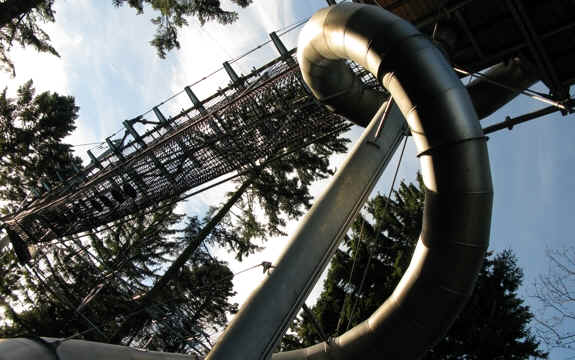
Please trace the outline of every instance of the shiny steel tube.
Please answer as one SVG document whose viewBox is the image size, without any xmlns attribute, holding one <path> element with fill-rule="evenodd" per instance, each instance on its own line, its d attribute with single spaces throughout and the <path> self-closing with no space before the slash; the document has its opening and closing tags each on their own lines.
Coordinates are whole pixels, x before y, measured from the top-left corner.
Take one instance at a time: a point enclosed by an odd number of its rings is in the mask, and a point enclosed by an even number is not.
<svg viewBox="0 0 575 360">
<path fill-rule="evenodd" d="M 289 239 L 289 244 L 276 262 L 272 271 L 246 301 L 208 355 L 207 360 L 258 360 L 269 359 L 290 323 L 297 313 L 331 258 L 356 215 L 371 192 L 405 134 L 407 130 L 406 123 L 397 106 L 391 106 L 385 121 L 381 134 L 377 136 L 380 117 L 385 113 L 385 106 L 382 106 L 335 175 L 327 188 L 315 201 L 313 206 L 300 223 L 297 229 Z"/>
<path fill-rule="evenodd" d="M 150 351 L 109 344 L 72 339 L 66 340 L 50 338 L 38 338 L 35 340 L 28 338 L 15 338 L 11 339 L 0 339 L 0 360 L 52 360 L 56 359 L 67 360 L 198 360 L 197 356 Z"/>
<path fill-rule="evenodd" d="M 304 79 L 316 97 L 337 112 L 347 98 L 325 84 L 337 84 L 339 74 L 332 71 L 346 58 L 357 62 L 376 76 L 391 94 L 408 123 L 418 150 L 426 192 L 422 231 L 409 267 L 394 292 L 369 319 L 337 338 L 308 348 L 274 355 L 273 360 L 326 359 L 417 359 L 442 338 L 461 310 L 471 293 L 488 244 L 492 203 L 492 185 L 486 143 L 474 108 L 467 91 L 440 52 L 410 24 L 383 9 L 364 5 L 343 3 L 317 12 L 302 30 L 298 50 L 298 58 Z M 352 109 L 344 105 L 342 112 L 353 113 Z"/>
</svg>

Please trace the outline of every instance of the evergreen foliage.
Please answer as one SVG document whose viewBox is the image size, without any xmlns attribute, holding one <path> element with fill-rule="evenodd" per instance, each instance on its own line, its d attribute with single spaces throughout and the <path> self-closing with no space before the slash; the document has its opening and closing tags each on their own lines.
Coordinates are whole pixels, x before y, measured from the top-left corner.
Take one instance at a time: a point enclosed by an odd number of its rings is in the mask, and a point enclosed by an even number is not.
<svg viewBox="0 0 575 360">
<path fill-rule="evenodd" d="M 181 236 L 171 227 L 181 219 L 170 207 L 147 215 L 137 215 L 133 221 L 115 227 L 119 230 L 93 234 L 86 240 L 76 238 L 35 257 L 34 262 L 26 269 L 18 269 L 20 279 L 9 284 L 1 280 L 6 317 L 0 332 L 0 338 L 30 334 L 62 338 L 78 334 L 84 339 L 107 342 L 124 322 L 133 315 L 145 319 L 144 324 L 127 334 L 126 344 L 164 351 L 204 354 L 210 346 L 207 334 L 221 330 L 227 321 L 226 315 L 237 311 L 237 305 L 229 303 L 229 298 L 234 295 L 231 272 L 225 264 L 213 258 L 204 249 L 198 249 L 172 280 L 152 302 L 143 308 L 140 301 L 149 291 L 155 279 L 159 278 L 165 265 L 185 246 L 186 232 L 198 232 L 200 223 L 191 221 Z M 24 308 L 18 312 L 14 308 Z"/>
<path fill-rule="evenodd" d="M 231 273 L 224 264 L 210 256 L 203 244 L 228 248 L 239 260 L 260 248 L 254 241 L 282 234 L 287 221 L 299 217 L 311 204 L 310 186 L 314 181 L 331 175 L 328 158 L 332 153 L 345 151 L 347 140 L 333 134 L 304 149 L 277 149 L 277 154 L 289 153 L 267 164 L 253 167 L 239 180 L 239 186 L 219 209 L 200 221 L 197 217 L 188 218 L 186 228 L 176 233 L 171 228 L 182 219 L 168 207 L 148 215 L 138 214 L 133 220 L 112 225 L 111 230 L 79 239 L 73 238 L 39 249 L 29 266 L 18 268 L 12 252 L 3 252 L 0 260 L 9 273 L 0 282 L 6 319 L 0 330 L 0 336 L 15 336 L 25 334 L 60 337 L 78 334 L 85 339 L 142 346 L 159 350 L 204 353 L 210 348 L 210 334 L 225 326 L 226 314 L 236 312 L 236 305 L 227 302 L 233 294 Z M 42 181 L 49 186 L 57 185 L 59 178 L 54 173 L 44 174 L 56 168 L 69 169 L 72 163 L 80 163 L 71 155 L 70 146 L 60 143 L 73 129 L 77 111 L 72 99 L 49 93 L 36 97 L 30 82 L 21 88 L 17 99 L 2 98 L 3 127 L 6 131 L 1 145 L 5 155 L 0 159 L 20 165 L 18 175 L 12 170 L 3 173 L 6 193 L 15 202 L 20 201 Z M 281 93 L 301 97 L 308 94 L 299 94 L 291 84 L 276 89 L 275 101 L 286 100 L 264 125 L 279 125 L 286 116 L 300 116 Z M 282 136 L 276 129 L 270 128 L 269 137 Z M 236 204 L 241 216 L 234 216 L 230 210 Z"/>
<path fill-rule="evenodd" d="M 156 27 L 156 33 L 153 40 L 149 42 L 157 49 L 157 53 L 160 58 L 165 58 L 167 52 L 175 48 L 179 50 L 180 46 L 178 39 L 178 29 L 188 25 L 187 18 L 192 17 L 197 18 L 202 26 L 209 21 L 216 21 L 221 24 L 230 24 L 237 20 L 238 16 L 237 12 L 223 10 L 219 0 L 187 0 L 183 1 L 171 0 L 167 1 L 163 0 L 113 0 L 114 6 L 121 6 L 125 4 L 135 9 L 138 14 L 142 14 L 147 6 L 160 14 L 151 20 Z M 245 8 L 253 1 L 249 0 L 231 0 L 235 4 Z"/>
<path fill-rule="evenodd" d="M 3 315 L 0 324 L 0 338 L 27 335 L 62 337 L 80 334 L 82 338 L 106 342 L 131 315 L 137 315 L 146 319 L 145 323 L 128 334 L 131 342 L 161 350 L 170 349 L 186 352 L 204 353 L 208 347 L 205 333 L 221 329 L 226 323 L 226 313 L 236 312 L 236 305 L 227 301 L 233 294 L 232 276 L 225 264 L 213 258 L 204 249 L 195 249 L 158 297 L 144 307 L 140 305 L 142 296 L 149 292 L 156 280 L 161 278 L 165 268 L 195 237 L 203 225 L 197 218 L 190 218 L 184 231 L 173 230 L 174 226 L 182 220 L 182 216 L 174 214 L 173 207 L 161 207 L 158 211 L 136 214 L 131 221 L 120 220 L 107 231 L 62 239 L 52 244 L 37 244 L 30 265 L 19 266 L 13 252 L 4 248 L 0 254 L 0 268 L 4 269 L 0 283 L 0 309 Z M 36 95 L 31 80 L 19 89 L 15 98 L 8 97 L 5 89 L 0 95 L 0 162 L 0 199 L 4 201 L 3 213 L 13 212 L 23 200 L 43 184 L 49 187 L 57 186 L 63 178 L 70 176 L 73 164 L 80 166 L 80 160 L 72 155 L 71 147 L 61 141 L 74 130 L 78 111 L 73 98 L 48 92 Z M 227 234 L 225 229 L 219 229 L 206 240 L 215 243 L 223 243 Z M 174 336 L 174 331 L 180 331 L 180 336 Z"/>
<path fill-rule="evenodd" d="M 327 156 L 336 151 L 344 151 L 348 140 L 337 136 L 330 136 L 311 147 L 298 150 L 267 165 L 251 172 L 240 180 L 240 185 L 235 191 L 230 193 L 227 201 L 216 211 L 209 213 L 200 231 L 188 232 L 187 246 L 170 265 L 168 269 L 155 283 L 142 300 L 140 306 L 146 307 L 153 303 L 162 293 L 164 288 L 173 281 L 191 256 L 205 243 L 212 243 L 223 247 L 234 253 L 238 260 L 260 248 L 253 242 L 258 239 L 266 239 L 270 236 L 283 234 L 282 227 L 286 224 L 288 219 L 294 219 L 303 214 L 303 209 L 311 207 L 310 186 L 314 180 L 324 178 L 332 174 Z M 131 333 L 145 325 L 145 317 L 138 316 L 130 318 L 122 324 L 114 336 L 109 340 L 113 343 L 124 343 Z M 231 210 L 234 205 L 241 211 L 241 215 L 233 214 Z M 263 208 L 262 216 L 256 213 Z M 302 178 L 298 178 L 296 174 L 302 174 Z"/>
<path fill-rule="evenodd" d="M 328 335 L 337 336 L 366 319 L 389 297 L 408 266 L 420 232 L 424 198 L 422 180 L 419 176 L 419 185 L 402 183 L 390 199 L 379 194 L 368 203 L 367 214 L 359 217 L 352 226 L 351 234 L 337 251 L 329 269 L 322 293 L 312 311 L 323 329 Z M 495 255 L 488 253 L 483 264 L 475 290 L 467 305 L 444 339 L 426 355 L 424 359 L 527 359 L 531 357 L 546 358 L 545 353 L 540 348 L 528 326 L 533 316 L 517 293 L 523 275 L 512 252 L 508 250 Z M 282 349 L 287 350 L 311 345 L 322 341 L 311 320 L 305 315 L 297 319 L 292 327 L 293 332 L 284 339 Z"/>
<path fill-rule="evenodd" d="M 8 71 L 15 75 L 15 67 L 8 55 L 10 49 L 16 43 L 24 47 L 29 46 L 40 52 L 47 52 L 59 56 L 57 52 L 50 43 L 50 38 L 46 32 L 40 27 L 42 23 L 54 22 L 54 12 L 52 8 L 54 0 L 6 0 L 0 3 L 0 70 Z"/>
<path fill-rule="evenodd" d="M 36 95 L 31 79 L 18 89 L 16 98 L 7 97 L 7 88 L 0 93 L 0 201 L 8 202 L 0 211 L 5 215 L 14 210 L 28 195 L 40 190 L 46 185 L 50 187 L 61 182 L 60 176 L 65 179 L 73 174 L 73 164 L 80 166 L 81 159 L 74 157 L 70 145 L 62 143 L 63 139 L 70 134 L 75 128 L 74 122 L 78 116 L 78 110 L 73 97 L 60 95 L 56 93 L 46 92 Z"/>
</svg>

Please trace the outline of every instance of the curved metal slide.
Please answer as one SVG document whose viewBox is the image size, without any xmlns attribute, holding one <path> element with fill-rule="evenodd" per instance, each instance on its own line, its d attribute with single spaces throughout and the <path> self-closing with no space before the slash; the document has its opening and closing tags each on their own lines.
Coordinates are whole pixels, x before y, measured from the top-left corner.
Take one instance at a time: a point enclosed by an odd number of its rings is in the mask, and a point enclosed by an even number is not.
<svg viewBox="0 0 575 360">
<path fill-rule="evenodd" d="M 378 77 L 407 121 L 418 150 L 426 192 L 423 229 L 409 268 L 392 295 L 369 319 L 332 341 L 304 349 L 272 355 L 274 360 L 318 359 L 414 359 L 420 357 L 444 335 L 470 296 L 488 244 L 492 202 L 492 187 L 486 141 L 468 93 L 439 50 L 410 24 L 383 9 L 355 4 L 343 3 L 317 12 L 301 32 L 298 50 L 298 58 L 304 79 L 316 97 L 328 107 L 362 124 L 378 104 L 373 94 L 361 91 L 353 75 L 342 59 L 352 59 Z M 327 263 L 326 257 L 332 253 L 378 177 L 387 159 L 381 147 L 392 148 L 394 139 L 384 138 L 386 134 L 397 132 L 398 115 L 392 113 L 385 121 L 382 143 L 373 144 L 372 137 L 377 115 L 335 179 L 304 220 L 274 272 L 242 309 L 207 359 L 268 359 L 316 279 Z"/>
</svg>

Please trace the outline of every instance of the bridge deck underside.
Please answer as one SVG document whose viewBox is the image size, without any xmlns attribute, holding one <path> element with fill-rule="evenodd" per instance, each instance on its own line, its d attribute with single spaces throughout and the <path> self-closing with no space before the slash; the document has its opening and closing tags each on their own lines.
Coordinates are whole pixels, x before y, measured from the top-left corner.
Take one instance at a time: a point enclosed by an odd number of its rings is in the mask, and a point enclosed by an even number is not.
<svg viewBox="0 0 575 360">
<path fill-rule="evenodd" d="M 159 125 L 141 136 L 128 132 L 109 142 L 109 148 L 74 178 L 66 180 L 66 184 L 38 199 L 5 223 L 27 244 L 49 241 L 56 238 L 89 230 L 165 201 L 176 201 L 183 193 L 227 174 L 246 172 L 284 154 L 311 143 L 326 135 L 338 133 L 349 127 L 349 123 L 343 118 L 328 111 L 311 96 L 303 85 L 296 62 L 274 61 L 263 71 L 257 71 L 242 80 L 242 84 L 225 89 L 204 101 L 202 108 L 193 107 L 169 119 L 168 124 Z M 375 79 L 363 76 L 367 86 L 375 86 Z M 152 123 L 143 118 L 137 120 L 144 123 Z"/>
<path fill-rule="evenodd" d="M 561 101 L 568 97 L 568 88 L 575 83 L 575 22 L 575 2 L 568 0 L 550 0 L 542 1 L 520 0 L 353 0 L 362 3 L 376 4 L 391 11 L 418 26 L 420 30 L 432 37 L 435 32 L 435 40 L 443 44 L 453 65 L 475 73 L 488 67 L 517 56 L 530 60 L 534 70 L 549 88 L 554 100 Z"/>
</svg>

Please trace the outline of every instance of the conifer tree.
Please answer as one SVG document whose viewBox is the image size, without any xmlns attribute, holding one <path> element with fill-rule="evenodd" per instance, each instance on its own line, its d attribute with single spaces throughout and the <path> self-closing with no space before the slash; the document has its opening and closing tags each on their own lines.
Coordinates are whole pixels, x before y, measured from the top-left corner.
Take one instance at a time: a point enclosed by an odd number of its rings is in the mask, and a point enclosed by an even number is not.
<svg viewBox="0 0 575 360">
<path fill-rule="evenodd" d="M 331 336 L 337 336 L 366 319 L 389 297 L 408 266 L 420 232 L 424 197 L 422 180 L 419 176 L 419 184 L 401 184 L 390 199 L 379 194 L 367 204 L 367 214 L 358 217 L 351 229 L 351 235 L 344 240 L 331 263 L 323 290 L 316 304 L 311 310 L 324 332 Z M 546 354 L 540 348 L 529 328 L 529 322 L 533 315 L 517 293 L 523 274 L 510 250 L 495 255 L 487 253 L 473 295 L 445 338 L 426 355 L 424 359 L 512 359 L 545 358 Z M 282 349 L 287 350 L 311 345 L 323 341 L 314 326 L 311 318 L 304 314 L 294 322 L 291 335 L 285 337 Z"/>
<path fill-rule="evenodd" d="M 43 191 L 61 182 L 61 178 L 67 178 L 73 174 L 73 165 L 80 166 L 81 160 L 74 156 L 70 145 L 61 142 L 76 128 L 74 123 L 78 116 L 78 109 L 72 96 L 63 96 L 56 93 L 46 92 L 37 95 L 33 86 L 32 79 L 19 88 L 15 98 L 8 97 L 6 88 L 0 94 L 0 201 L 6 202 L 1 211 L 4 216 L 15 210 L 22 201 L 38 192 Z"/>
<path fill-rule="evenodd" d="M 139 15 L 144 12 L 146 7 L 150 7 L 151 9 L 160 14 L 151 20 L 156 27 L 156 33 L 150 44 L 155 47 L 160 58 L 165 58 L 167 53 L 174 48 L 179 49 L 180 45 L 178 38 L 178 29 L 188 25 L 188 18 L 197 18 L 202 26 L 209 21 L 216 21 L 221 24 L 228 24 L 232 23 L 238 19 L 238 13 L 222 9 L 219 0 L 174 1 L 148 0 L 113 0 L 114 6 L 121 6 L 126 4 L 135 9 Z M 248 6 L 253 0 L 230 0 L 235 4 L 242 7 Z"/>
<path fill-rule="evenodd" d="M 278 149 L 278 155 L 286 151 L 289 155 L 251 169 L 238 179 L 239 187 L 219 210 L 202 221 L 195 217 L 188 218 L 186 227 L 179 237 L 170 229 L 180 218 L 172 213 L 171 208 L 145 216 L 141 214 L 130 221 L 113 225 L 111 231 L 90 235 L 82 239 L 67 239 L 50 249 L 40 252 L 28 269 L 16 266 L 2 282 L 2 295 L 9 300 L 5 307 L 8 321 L 2 330 L 1 337 L 29 333 L 46 336 L 63 337 L 80 333 L 87 339 L 149 346 L 159 349 L 200 353 L 210 347 L 206 329 L 217 330 L 225 324 L 225 314 L 235 311 L 235 305 L 227 302 L 232 293 L 230 274 L 225 265 L 205 254 L 200 245 L 207 243 L 228 248 L 240 259 L 258 249 L 253 240 L 283 233 L 282 228 L 288 219 L 296 218 L 312 204 L 309 188 L 313 181 L 331 175 L 328 156 L 334 152 L 344 151 L 347 140 L 334 135 L 325 138 L 315 145 L 299 150 L 286 148 Z M 59 149 L 71 150 L 60 142 L 72 130 L 77 107 L 59 106 L 68 110 L 69 120 L 64 122 L 64 114 L 53 125 L 54 138 L 49 144 Z M 209 295 L 193 293 L 193 281 L 196 272 L 210 267 L 213 282 L 225 284 Z M 38 174 L 51 169 L 33 168 L 36 163 L 22 162 L 22 174 Z M 27 183 L 13 181 L 10 193 L 20 194 L 17 200 L 23 200 Z M 23 147 L 18 136 L 5 142 L 5 148 Z M 32 146 L 29 157 L 41 157 L 43 147 Z M 295 92 L 299 89 L 287 86 L 277 90 L 293 95 L 306 96 Z M 9 105 L 26 101 L 4 100 L 8 114 L 16 113 Z M 3 252 L 3 262 L 16 264 L 10 252 Z M 233 216 L 229 211 L 234 204 L 238 205 L 241 216 Z M 279 124 L 283 120 L 278 113 L 272 120 Z M 262 211 L 266 216 L 257 216 L 255 211 Z M 39 297 L 46 296 L 44 302 L 38 302 Z M 189 304 L 206 304 L 197 308 Z M 281 136 L 273 131 L 268 136 Z M 56 177 L 45 180 L 56 182 Z"/>
<path fill-rule="evenodd" d="M 138 299 L 149 291 L 151 284 L 162 275 L 164 267 L 186 246 L 191 234 L 197 233 L 202 224 L 194 217 L 188 220 L 185 235 L 173 228 L 183 217 L 173 212 L 173 206 L 160 206 L 158 210 L 134 215 L 132 220 L 120 220 L 106 231 L 61 239 L 53 244 L 38 244 L 36 253 L 29 265 L 19 266 L 13 252 L 2 248 L 0 263 L 4 273 L 0 281 L 0 303 L 4 316 L 0 331 L 0 337 L 31 335 L 62 337 L 79 334 L 85 339 L 105 341 L 117 331 L 119 325 L 135 311 L 149 315 L 147 324 L 130 334 L 131 341 L 141 344 L 147 334 L 155 333 L 153 347 L 170 349 L 174 347 L 173 329 L 177 323 L 165 327 L 165 319 L 178 319 L 186 313 L 187 321 L 179 323 L 181 329 L 189 329 L 187 338 L 195 339 L 207 329 L 203 327 L 212 324 L 210 329 L 219 329 L 225 323 L 226 313 L 235 311 L 235 305 L 228 303 L 228 298 L 233 295 L 230 273 L 226 266 L 200 249 L 194 252 L 159 298 L 145 307 L 138 307 Z M 32 82 L 28 82 L 19 89 L 16 99 L 8 97 L 5 90 L 0 96 L 0 123 L 2 130 L 0 141 L 0 160 L 4 165 L 0 171 L 0 197 L 6 202 L 4 213 L 11 213 L 28 196 L 41 186 L 55 187 L 63 177 L 71 176 L 72 164 L 80 166 L 80 160 L 73 156 L 70 146 L 62 143 L 63 138 L 73 131 L 78 109 L 73 98 L 47 92 L 39 95 L 35 94 Z M 227 235 L 224 229 L 219 229 L 207 240 L 223 243 Z M 206 351 L 186 341 L 177 343 L 182 351 Z M 193 290 L 211 282 L 219 284 L 198 292 Z M 160 317 L 158 309 L 170 310 Z M 198 309 L 192 304 L 205 304 Z"/>
</svg>

